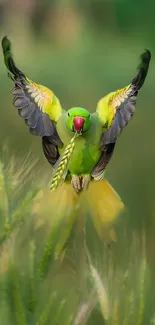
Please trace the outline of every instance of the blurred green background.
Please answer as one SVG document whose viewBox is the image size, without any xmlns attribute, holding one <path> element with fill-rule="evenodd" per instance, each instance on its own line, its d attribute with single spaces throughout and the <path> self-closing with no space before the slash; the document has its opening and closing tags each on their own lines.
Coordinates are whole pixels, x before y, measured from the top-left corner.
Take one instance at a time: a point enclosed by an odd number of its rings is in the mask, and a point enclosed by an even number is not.
<svg viewBox="0 0 155 325">
<path fill-rule="evenodd" d="M 134 118 L 124 131 L 117 143 L 115 152 L 106 172 L 106 177 L 119 194 L 125 204 L 126 208 L 122 216 L 122 227 L 118 228 L 118 233 L 120 237 L 125 226 L 129 229 L 128 238 L 133 230 L 139 232 L 144 225 L 147 236 L 147 257 L 151 263 L 151 269 L 153 269 L 154 251 L 155 205 L 155 174 L 154 170 L 155 162 L 155 106 L 154 102 L 155 62 L 154 58 L 155 48 L 155 39 L 154 35 L 155 25 L 154 13 L 155 9 L 155 2 L 143 0 L 61 0 L 29 0 L 25 1 L 17 0 L 0 0 L 0 38 L 6 35 L 12 40 L 14 57 L 18 66 L 31 79 L 52 89 L 59 98 L 63 107 L 67 109 L 73 106 L 81 106 L 93 112 L 96 108 L 98 100 L 107 93 L 127 85 L 135 75 L 141 53 L 147 48 L 152 52 L 152 58 L 145 84 L 139 94 Z M 38 164 L 44 171 L 45 175 L 51 172 L 51 167 L 43 156 L 41 144 L 41 140 L 30 135 L 23 121 L 12 106 L 12 98 L 10 91 L 13 86 L 7 75 L 1 50 L 0 63 L 0 83 L 1 113 L 0 144 L 1 148 L 7 142 L 10 152 L 17 157 L 25 155 L 31 148 L 31 155 L 39 158 Z M 129 249 L 124 245 L 124 259 Z M 116 256 L 121 258 L 122 251 L 118 251 Z"/>
<path fill-rule="evenodd" d="M 155 212 L 154 188 L 155 176 L 154 170 L 155 162 L 155 137 L 154 127 L 155 111 L 154 98 L 155 62 L 154 58 L 155 46 L 155 40 L 154 36 L 155 22 L 154 17 L 155 3 L 144 0 L 112 0 L 106 1 L 102 0 L 59 0 L 55 1 L 31 0 L 24 1 L 18 0 L 0 0 L 0 34 L 1 38 L 6 34 L 12 40 L 14 56 L 18 65 L 31 79 L 52 89 L 59 98 L 63 107 L 67 109 L 73 106 L 82 106 L 93 112 L 96 108 L 97 101 L 103 96 L 109 92 L 127 85 L 135 75 L 140 55 L 146 47 L 151 50 L 152 56 L 149 72 L 144 86 L 140 92 L 138 100 L 136 113 L 132 121 L 123 132 L 117 144 L 115 153 L 108 167 L 106 176 L 119 193 L 126 205 L 127 209 L 125 218 L 129 218 L 131 227 L 136 227 L 144 221 L 152 228 Z M 43 157 L 40 139 L 31 136 L 23 122 L 12 105 L 10 90 L 13 85 L 7 77 L 1 51 L 0 70 L 1 125 L 0 130 L 0 147 L 7 140 L 11 152 L 21 156 L 32 148 L 33 155 L 38 156 L 40 165 L 44 166 L 45 173 L 50 167 Z"/>
</svg>

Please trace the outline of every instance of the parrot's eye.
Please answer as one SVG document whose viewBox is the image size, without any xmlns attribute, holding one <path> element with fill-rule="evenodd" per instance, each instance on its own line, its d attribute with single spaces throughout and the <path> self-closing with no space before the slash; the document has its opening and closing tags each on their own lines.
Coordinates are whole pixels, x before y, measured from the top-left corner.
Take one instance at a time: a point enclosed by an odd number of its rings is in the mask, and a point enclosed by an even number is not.
<svg viewBox="0 0 155 325">
<path fill-rule="evenodd" d="M 68 115 L 69 116 L 70 116 L 69 112 Z"/>
</svg>

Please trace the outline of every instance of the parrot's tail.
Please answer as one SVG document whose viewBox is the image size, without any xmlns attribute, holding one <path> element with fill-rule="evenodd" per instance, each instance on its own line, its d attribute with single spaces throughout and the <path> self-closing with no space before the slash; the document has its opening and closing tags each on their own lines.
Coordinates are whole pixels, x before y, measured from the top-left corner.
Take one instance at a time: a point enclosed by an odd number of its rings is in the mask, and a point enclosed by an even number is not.
<svg viewBox="0 0 155 325">
<path fill-rule="evenodd" d="M 99 181 L 91 181 L 87 190 L 78 195 L 75 191 L 70 183 L 64 183 L 53 192 L 47 190 L 43 190 L 34 206 L 34 212 L 43 218 L 42 222 L 46 223 L 46 218 L 47 216 L 51 226 L 50 228 L 56 229 L 62 225 L 63 225 L 56 248 L 56 256 L 58 256 L 62 253 L 71 234 L 72 230 L 76 222 L 77 227 L 77 231 L 82 231 L 85 224 L 85 217 L 90 217 L 99 236 L 105 243 L 110 244 L 112 241 L 115 242 L 117 238 L 113 227 L 117 220 L 119 215 L 124 210 L 124 206 L 119 196 L 106 180 Z M 40 218 L 38 218 L 38 222 L 40 223 Z"/>
<path fill-rule="evenodd" d="M 85 200 L 85 204 L 87 205 L 88 214 L 91 216 L 93 223 L 100 238 L 109 244 L 112 241 L 116 241 L 117 239 L 115 232 L 113 227 L 117 220 L 120 214 L 124 209 L 124 205 L 120 197 L 112 187 L 107 180 L 103 179 L 104 180 L 96 181 L 94 180 L 90 182 L 89 186 L 86 192 L 83 192 L 83 196 Z"/>
<path fill-rule="evenodd" d="M 15 79 L 19 77 L 24 78 L 25 78 L 25 76 L 22 71 L 21 71 L 16 67 L 11 50 L 11 43 L 9 39 L 8 39 L 6 35 L 2 40 L 2 46 L 4 58 L 4 61 L 7 68 L 13 75 L 15 78 Z"/>
</svg>

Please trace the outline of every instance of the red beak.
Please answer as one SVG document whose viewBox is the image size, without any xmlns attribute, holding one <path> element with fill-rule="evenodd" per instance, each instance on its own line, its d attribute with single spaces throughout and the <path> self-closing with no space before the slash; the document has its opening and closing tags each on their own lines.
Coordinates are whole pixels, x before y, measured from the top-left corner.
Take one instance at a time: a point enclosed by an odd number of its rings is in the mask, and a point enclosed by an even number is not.
<svg viewBox="0 0 155 325">
<path fill-rule="evenodd" d="M 75 129 L 77 132 L 81 132 L 85 121 L 83 117 L 76 116 L 78 117 L 74 117 L 73 121 Z"/>
</svg>

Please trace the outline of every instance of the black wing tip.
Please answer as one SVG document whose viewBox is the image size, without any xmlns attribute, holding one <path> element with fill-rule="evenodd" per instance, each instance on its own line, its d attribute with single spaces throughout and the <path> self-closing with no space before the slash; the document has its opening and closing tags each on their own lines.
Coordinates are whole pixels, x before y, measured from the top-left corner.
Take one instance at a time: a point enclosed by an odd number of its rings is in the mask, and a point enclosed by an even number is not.
<svg viewBox="0 0 155 325">
<path fill-rule="evenodd" d="M 11 50 L 11 41 L 7 38 L 9 37 L 5 36 L 2 38 L 2 47 L 4 54 Z"/>
<path fill-rule="evenodd" d="M 2 42 L 2 46 L 4 57 L 5 64 L 7 68 L 11 73 L 12 74 L 17 78 L 17 77 L 21 77 L 25 79 L 25 77 L 24 73 L 17 68 L 15 64 L 11 50 L 11 42 L 8 38 L 7 35 L 3 37 Z"/>
<path fill-rule="evenodd" d="M 8 41 L 8 38 L 6 34 L 2 39 L 2 45 L 5 44 L 6 41 Z"/>
<path fill-rule="evenodd" d="M 147 75 L 147 72 L 151 58 L 151 53 L 148 49 L 144 49 L 146 50 L 140 55 L 140 60 L 141 60 L 139 65 L 138 68 L 140 70 L 144 70 L 146 73 Z"/>
<path fill-rule="evenodd" d="M 8 38 L 6 34 L 2 39 L 2 44 L 8 40 Z"/>
<path fill-rule="evenodd" d="M 141 61 L 139 65 L 138 66 L 138 73 L 136 77 L 132 80 L 132 84 L 134 88 L 134 92 L 138 91 L 143 85 L 145 81 L 148 71 L 149 65 L 151 58 L 151 53 L 148 49 L 144 49 L 146 50 L 140 55 L 140 59 Z"/>
<path fill-rule="evenodd" d="M 151 59 L 151 54 L 150 50 L 146 49 L 143 50 L 146 51 L 141 54 L 141 58 L 142 62 L 147 63 L 149 63 Z"/>
</svg>

